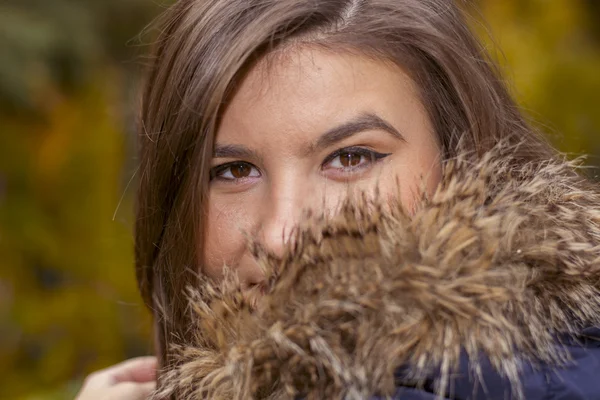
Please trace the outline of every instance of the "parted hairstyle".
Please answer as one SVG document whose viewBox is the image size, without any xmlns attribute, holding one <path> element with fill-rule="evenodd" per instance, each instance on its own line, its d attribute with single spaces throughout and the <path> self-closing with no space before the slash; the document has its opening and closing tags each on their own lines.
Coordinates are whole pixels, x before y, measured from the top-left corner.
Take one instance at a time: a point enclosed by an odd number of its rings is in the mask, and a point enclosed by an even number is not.
<svg viewBox="0 0 600 400">
<path fill-rule="evenodd" d="M 317 46 L 331 52 L 347 52 L 396 63 L 406 71 L 419 89 L 421 100 L 432 122 L 445 159 L 452 158 L 461 149 L 481 156 L 501 140 L 520 143 L 518 160 L 543 160 L 555 156 L 555 152 L 528 124 L 508 92 L 496 66 L 469 28 L 464 11 L 465 5 L 448 0 L 179 0 L 158 19 L 159 34 L 144 87 L 139 125 L 139 185 L 137 193 L 135 232 L 136 275 L 141 293 L 154 318 L 156 352 L 163 367 L 171 362 L 169 343 L 184 343 L 191 338 L 186 287 L 198 285 L 202 270 L 203 243 L 206 236 L 204 220 L 212 152 L 220 117 L 236 90 L 236 86 L 252 67 L 275 50 L 293 51 L 298 46 Z"/>
</svg>

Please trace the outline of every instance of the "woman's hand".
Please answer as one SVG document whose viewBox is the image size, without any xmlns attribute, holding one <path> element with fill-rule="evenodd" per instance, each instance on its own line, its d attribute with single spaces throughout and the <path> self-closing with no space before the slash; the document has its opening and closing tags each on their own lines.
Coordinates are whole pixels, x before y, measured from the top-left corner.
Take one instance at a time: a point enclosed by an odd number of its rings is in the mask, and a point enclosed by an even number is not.
<svg viewBox="0 0 600 400">
<path fill-rule="evenodd" d="M 125 361 L 102 370 L 90 374 L 85 380 L 82 388 L 75 400 L 145 400 L 156 387 L 156 375 L 157 361 L 155 357 L 140 357 Z"/>
</svg>

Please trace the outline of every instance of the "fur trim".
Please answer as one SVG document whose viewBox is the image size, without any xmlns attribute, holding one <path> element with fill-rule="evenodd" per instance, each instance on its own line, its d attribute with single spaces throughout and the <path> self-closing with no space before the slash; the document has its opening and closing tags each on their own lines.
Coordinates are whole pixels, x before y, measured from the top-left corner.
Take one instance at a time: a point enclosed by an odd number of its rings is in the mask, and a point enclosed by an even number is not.
<svg viewBox="0 0 600 400">
<path fill-rule="evenodd" d="M 468 355 L 473 376 L 482 380 L 479 360 L 485 355 L 496 370 L 510 381 L 514 396 L 522 397 L 519 373 L 521 362 L 560 364 L 568 360 L 565 352 L 557 351 L 557 337 L 563 334 L 573 335 L 585 327 L 600 325 L 600 192 L 576 174 L 574 164 L 562 161 L 520 163 L 504 150 L 494 150 L 477 162 L 465 155 L 445 163 L 442 182 L 431 198 L 424 198 L 415 212 L 409 216 L 399 207 L 381 207 L 364 201 L 347 205 L 335 219 L 315 218 L 297 233 L 295 244 L 281 260 L 266 254 L 256 247 L 257 256 L 269 276 L 267 292 L 254 308 L 241 294 L 233 273 L 220 285 L 204 282 L 200 292 L 190 291 L 196 342 L 174 348 L 179 362 L 162 375 L 160 397 L 176 393 L 178 399 L 322 398 L 363 399 L 375 394 L 391 395 L 398 383 L 393 374 L 400 366 L 408 372 L 400 384 L 421 385 L 426 376 L 436 375 L 435 390 L 441 396 L 448 389 L 462 351 Z"/>
</svg>

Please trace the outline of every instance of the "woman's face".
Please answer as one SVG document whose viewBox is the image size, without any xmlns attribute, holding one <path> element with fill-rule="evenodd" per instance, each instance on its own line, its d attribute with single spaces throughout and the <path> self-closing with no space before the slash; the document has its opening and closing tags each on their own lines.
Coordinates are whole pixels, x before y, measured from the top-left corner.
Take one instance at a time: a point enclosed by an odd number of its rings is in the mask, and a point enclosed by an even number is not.
<svg viewBox="0 0 600 400">
<path fill-rule="evenodd" d="M 258 64 L 242 82 L 224 114 L 216 138 L 210 183 L 204 261 L 204 272 L 214 279 L 220 279 L 224 264 L 237 271 L 244 288 L 249 289 L 261 283 L 264 277 L 247 248 L 248 237 L 259 240 L 268 250 L 280 255 L 291 230 L 307 209 L 332 214 L 344 199 L 356 192 L 374 193 L 376 186 L 382 197 L 399 195 L 403 205 L 410 210 L 423 184 L 431 191 L 440 180 L 440 148 L 425 110 L 419 98 L 417 89 L 409 77 L 397 66 L 357 55 L 334 53 L 319 49 L 303 48 L 276 55 L 270 61 Z"/>
</svg>

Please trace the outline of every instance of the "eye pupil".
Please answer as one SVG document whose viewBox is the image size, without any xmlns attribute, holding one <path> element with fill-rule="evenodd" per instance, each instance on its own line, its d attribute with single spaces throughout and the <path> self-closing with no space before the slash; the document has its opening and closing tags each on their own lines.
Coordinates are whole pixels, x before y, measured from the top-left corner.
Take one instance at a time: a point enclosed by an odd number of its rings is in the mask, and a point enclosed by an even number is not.
<svg viewBox="0 0 600 400">
<path fill-rule="evenodd" d="M 340 160 L 341 164 L 345 167 L 350 167 L 355 166 L 359 164 L 361 159 L 361 155 L 354 153 L 346 153 L 340 155 Z"/>
<path fill-rule="evenodd" d="M 237 179 L 242 178 L 248 177 L 250 175 L 251 169 L 249 165 L 240 163 L 241 164 L 235 164 L 230 167 L 231 175 L 232 173 L 233 177 Z"/>
</svg>

